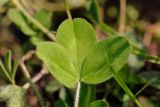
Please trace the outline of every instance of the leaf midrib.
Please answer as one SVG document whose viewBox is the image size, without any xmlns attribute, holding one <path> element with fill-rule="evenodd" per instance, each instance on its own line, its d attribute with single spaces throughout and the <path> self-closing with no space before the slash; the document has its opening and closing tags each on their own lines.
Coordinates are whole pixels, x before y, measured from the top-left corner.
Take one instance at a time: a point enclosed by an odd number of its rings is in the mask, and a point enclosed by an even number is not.
<svg viewBox="0 0 160 107">
<path fill-rule="evenodd" d="M 74 26 L 74 21 L 72 19 L 72 25 L 74 33 L 74 37 L 75 45 L 76 50 L 75 48 L 76 52 L 76 62 L 77 66 L 76 67 L 76 71 L 78 74 L 78 80 L 80 80 L 80 72 L 79 67 L 78 54 L 78 49 L 77 45 L 76 34 Z M 73 63 L 73 65 L 74 65 L 74 64 Z"/>
<path fill-rule="evenodd" d="M 54 62 L 56 61 L 51 61 L 49 58 L 48 60 L 47 62 L 46 60 L 46 65 L 50 65 L 51 62 L 52 64 L 52 62 L 57 66 L 59 67 L 69 75 L 75 79 L 76 80 L 78 79 L 75 77 L 76 76 L 70 73 L 66 71 L 68 70 L 66 70 L 61 66 L 58 64 Z M 47 64 L 48 61 L 50 62 L 50 63 Z M 44 57 L 43 54 L 42 56 Z"/>
</svg>

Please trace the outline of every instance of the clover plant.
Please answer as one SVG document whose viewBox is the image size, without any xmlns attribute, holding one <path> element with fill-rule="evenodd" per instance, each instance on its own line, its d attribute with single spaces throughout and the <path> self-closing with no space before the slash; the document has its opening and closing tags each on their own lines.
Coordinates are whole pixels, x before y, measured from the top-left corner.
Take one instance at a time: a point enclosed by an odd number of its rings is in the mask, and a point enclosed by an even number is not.
<svg viewBox="0 0 160 107">
<path fill-rule="evenodd" d="M 76 18 L 74 19 L 68 19 L 63 22 L 59 27 L 57 31 L 56 38 L 56 42 L 42 42 L 38 44 L 37 49 L 37 54 L 39 58 L 43 61 L 49 70 L 52 75 L 61 83 L 67 87 L 72 89 L 76 88 L 75 107 L 79 107 L 79 97 L 81 85 L 81 83 L 92 84 L 98 84 L 110 79 L 110 78 L 114 77 L 115 79 L 121 86 L 130 97 L 136 102 L 139 107 L 141 107 L 140 103 L 138 101 L 132 93 L 118 74 L 118 73 L 123 67 L 127 62 L 129 55 L 131 52 L 132 48 L 128 40 L 121 36 L 114 36 L 106 38 L 105 40 L 99 41 L 96 39 L 96 35 L 94 30 L 90 24 L 85 20 L 81 18 Z M 95 107 L 93 102 L 90 107 Z M 101 107 L 103 106 L 98 106 Z"/>
</svg>

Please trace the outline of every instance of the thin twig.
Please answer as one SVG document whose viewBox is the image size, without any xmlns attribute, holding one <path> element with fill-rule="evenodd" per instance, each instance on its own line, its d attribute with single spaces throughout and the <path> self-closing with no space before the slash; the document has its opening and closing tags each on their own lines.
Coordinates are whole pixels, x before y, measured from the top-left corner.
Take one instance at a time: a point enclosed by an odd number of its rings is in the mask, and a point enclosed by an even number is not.
<svg viewBox="0 0 160 107">
<path fill-rule="evenodd" d="M 70 12 L 69 5 L 67 0 L 64 0 L 64 3 L 66 10 L 67 15 L 69 19 L 72 19 L 71 13 Z"/>
<path fill-rule="evenodd" d="M 20 0 L 21 3 L 26 10 L 26 12 L 27 10 L 29 14 L 33 15 L 34 13 L 34 11 L 33 11 L 31 6 L 28 4 L 28 0 Z"/>
<path fill-rule="evenodd" d="M 53 34 L 40 23 L 33 17 L 31 17 L 33 16 L 29 14 L 25 9 L 19 2 L 19 0 L 11 0 L 14 4 L 26 17 L 36 26 L 44 33 L 49 37 L 47 38 L 49 38 L 54 41 L 56 40 L 56 38 L 54 34 Z"/>
<path fill-rule="evenodd" d="M 28 70 L 25 64 L 25 61 L 29 60 L 35 53 L 35 51 L 31 50 L 33 51 L 30 51 L 21 58 L 20 62 L 20 66 L 22 70 L 24 75 L 26 78 L 26 79 L 30 84 L 32 88 L 35 93 L 35 94 L 37 97 L 39 101 L 40 106 L 43 107 L 44 107 L 43 99 L 40 93 L 35 85 L 32 80 Z"/>
<path fill-rule="evenodd" d="M 135 51 L 133 48 L 132 53 L 133 54 L 138 55 L 143 57 L 146 61 L 157 64 L 160 64 L 160 57 L 152 55 L 150 55 L 140 51 L 139 49 L 135 49 Z M 136 48 L 135 46 L 134 48 Z"/>
<path fill-rule="evenodd" d="M 47 69 L 43 68 L 44 69 L 40 69 L 42 70 L 36 75 L 32 78 L 32 82 L 35 83 L 39 81 L 44 75 L 48 74 L 48 73 Z M 24 84 L 23 87 L 23 88 L 27 90 L 28 88 L 29 90 L 30 84 L 28 82 Z"/>
<path fill-rule="evenodd" d="M 33 51 L 30 51 L 21 58 L 20 63 L 19 63 L 24 75 L 28 78 L 30 78 L 31 77 L 28 70 L 25 65 L 25 61 L 29 60 L 35 53 L 35 51 L 31 50 Z"/>
<path fill-rule="evenodd" d="M 37 9 L 35 10 L 39 9 L 39 7 L 52 12 L 62 12 L 66 11 L 66 9 L 63 2 L 49 2 L 46 0 L 32 0 L 32 3 L 31 1 L 30 3 L 31 0 L 28 0 L 28 3 L 33 7 Z M 86 3 L 86 0 L 73 0 L 77 2 L 69 2 L 69 8 L 72 10 L 79 8 L 84 7 Z"/>
<path fill-rule="evenodd" d="M 122 33 L 124 32 L 126 19 L 126 0 L 120 0 L 120 17 L 119 21 L 120 19 L 119 26 L 119 33 L 123 34 Z"/>
<path fill-rule="evenodd" d="M 25 61 L 29 60 L 35 53 L 36 52 L 32 50 L 30 51 L 21 58 L 20 62 L 20 66 L 24 74 L 27 78 L 31 78 L 31 77 L 27 68 L 25 64 Z M 44 66 L 37 75 L 36 75 L 31 79 L 33 83 L 35 83 L 41 79 L 44 75 L 48 74 L 48 72 L 46 68 Z M 25 83 L 23 86 L 23 88 L 27 90 L 30 86 L 30 84 L 29 83 Z"/>
<path fill-rule="evenodd" d="M 143 91 L 150 85 L 150 82 L 147 82 L 135 95 L 136 96 L 137 96 Z"/>
<path fill-rule="evenodd" d="M 149 86 L 150 82 L 148 82 L 134 95 L 137 96 Z M 130 100 L 129 107 L 134 107 L 134 103 L 135 102 L 131 101 Z"/>
<path fill-rule="evenodd" d="M 81 84 L 82 83 L 78 82 L 76 92 L 75 96 L 75 100 L 74 107 L 79 107 L 79 102 L 80 94 Z"/>
<path fill-rule="evenodd" d="M 151 55 L 143 51 L 144 50 L 140 48 L 131 41 L 130 40 L 126 38 L 130 43 L 132 46 L 132 54 L 134 54 L 142 57 L 147 61 L 153 63 L 160 64 L 160 57 L 153 55 Z M 115 31 L 115 30 L 105 23 L 96 23 L 94 22 L 96 21 L 92 20 L 93 23 L 100 27 L 100 28 L 106 35 L 111 36 L 118 35 L 119 36 L 123 36 L 121 34 Z"/>
</svg>

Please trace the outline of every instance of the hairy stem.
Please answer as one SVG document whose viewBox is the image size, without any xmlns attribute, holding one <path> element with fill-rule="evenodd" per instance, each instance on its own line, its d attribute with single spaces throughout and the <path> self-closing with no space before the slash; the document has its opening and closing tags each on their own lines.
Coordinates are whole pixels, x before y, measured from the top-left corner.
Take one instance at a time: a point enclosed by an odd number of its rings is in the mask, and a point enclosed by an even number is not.
<svg viewBox="0 0 160 107">
<path fill-rule="evenodd" d="M 78 82 L 76 92 L 75 98 L 74 107 L 79 107 L 79 102 L 80 94 L 81 84 L 82 83 Z"/>
<path fill-rule="evenodd" d="M 54 41 L 56 40 L 55 35 L 53 34 L 47 29 L 39 22 L 31 15 L 26 11 L 24 7 L 20 4 L 19 0 L 11 0 L 14 4 L 26 17 L 36 26 L 44 33 L 47 35 L 45 36 L 49 36 L 47 37 Z"/>
</svg>

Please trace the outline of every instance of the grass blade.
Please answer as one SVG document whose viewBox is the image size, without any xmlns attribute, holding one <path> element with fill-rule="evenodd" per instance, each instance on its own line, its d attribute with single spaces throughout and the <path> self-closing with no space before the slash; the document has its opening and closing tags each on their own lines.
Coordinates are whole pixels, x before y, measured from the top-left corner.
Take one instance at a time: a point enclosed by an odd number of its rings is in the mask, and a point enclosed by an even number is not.
<svg viewBox="0 0 160 107">
<path fill-rule="evenodd" d="M 4 78 L 8 80 L 12 83 L 12 80 L 10 76 L 4 66 L 1 60 L 0 61 L 0 75 Z"/>
<path fill-rule="evenodd" d="M 114 77 L 113 75 L 114 78 L 123 89 L 130 97 L 137 105 L 138 107 L 142 107 L 142 106 L 138 100 L 137 100 L 135 96 L 128 87 L 120 76 L 118 75 L 117 74 L 113 69 L 113 68 L 110 69 L 112 70 Z"/>
<path fill-rule="evenodd" d="M 4 59 L 5 57 L 5 62 L 6 68 L 9 73 L 11 73 L 12 69 L 12 64 L 11 60 L 12 62 L 11 58 L 11 54 L 12 56 L 11 51 L 10 51 L 5 55 Z"/>
</svg>

